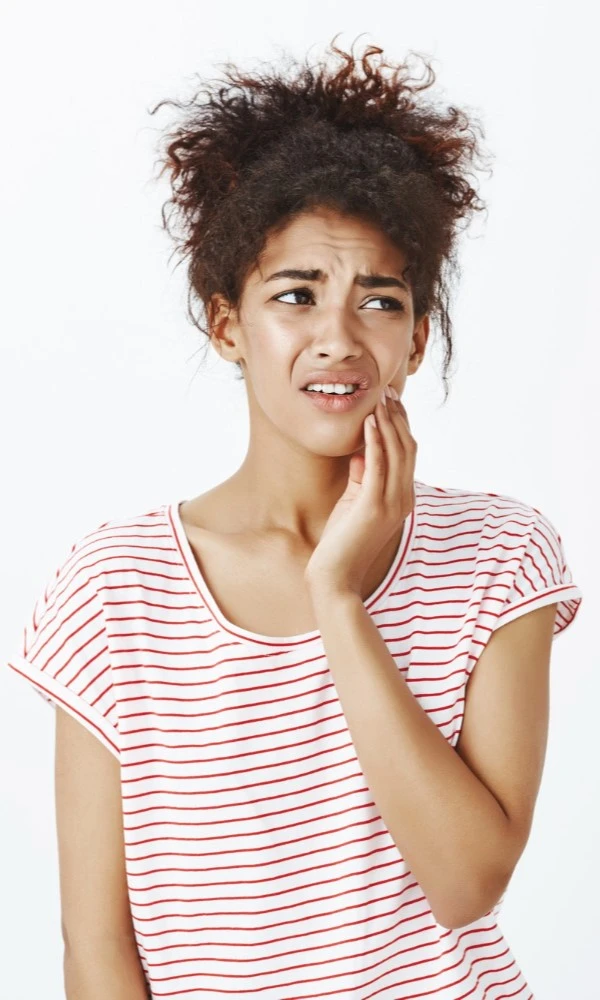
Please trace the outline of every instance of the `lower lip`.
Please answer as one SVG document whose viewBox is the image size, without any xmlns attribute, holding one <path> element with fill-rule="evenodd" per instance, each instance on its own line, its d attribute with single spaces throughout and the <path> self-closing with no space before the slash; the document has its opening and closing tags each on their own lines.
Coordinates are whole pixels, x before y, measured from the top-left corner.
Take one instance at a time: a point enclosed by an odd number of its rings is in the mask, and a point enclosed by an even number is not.
<svg viewBox="0 0 600 1000">
<path fill-rule="evenodd" d="M 302 394 L 315 406 L 324 411 L 334 413 L 341 413 L 349 411 L 356 408 L 360 402 L 368 393 L 368 389 L 357 389 L 354 393 L 344 394 L 326 394 L 322 392 L 301 390 Z"/>
</svg>

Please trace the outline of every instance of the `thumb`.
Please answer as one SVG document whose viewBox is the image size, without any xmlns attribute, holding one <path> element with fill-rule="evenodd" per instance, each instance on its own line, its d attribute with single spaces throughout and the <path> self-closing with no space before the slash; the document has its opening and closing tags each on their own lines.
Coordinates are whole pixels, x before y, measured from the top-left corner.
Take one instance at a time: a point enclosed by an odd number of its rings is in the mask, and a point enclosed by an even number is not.
<svg viewBox="0 0 600 1000">
<path fill-rule="evenodd" d="M 349 463 L 349 470 L 348 485 L 353 483 L 358 485 L 362 483 L 365 469 L 366 460 L 364 454 L 353 454 Z"/>
</svg>

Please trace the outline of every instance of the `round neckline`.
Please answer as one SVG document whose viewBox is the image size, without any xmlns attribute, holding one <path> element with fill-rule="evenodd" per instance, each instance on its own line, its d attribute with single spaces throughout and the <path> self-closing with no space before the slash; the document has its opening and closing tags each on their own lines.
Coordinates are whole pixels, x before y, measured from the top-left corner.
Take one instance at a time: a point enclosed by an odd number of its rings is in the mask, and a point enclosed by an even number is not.
<svg viewBox="0 0 600 1000">
<path fill-rule="evenodd" d="M 318 629 L 303 633 L 289 636 L 273 636 L 261 634 L 238 626 L 228 620 L 222 612 L 208 586 L 197 561 L 183 524 L 179 509 L 183 503 L 188 502 L 188 498 L 175 500 L 166 504 L 165 509 L 170 530 L 190 581 L 198 592 L 203 604 L 220 629 L 245 641 L 263 645 L 278 646 L 292 646 L 317 640 L 322 635 Z M 408 514 L 405 523 L 405 529 L 388 572 L 377 588 L 363 602 L 367 611 L 372 612 L 385 603 L 392 582 L 400 577 L 412 548 L 417 522 L 417 509 L 419 498 L 419 482 L 415 479 L 415 506 Z"/>
</svg>

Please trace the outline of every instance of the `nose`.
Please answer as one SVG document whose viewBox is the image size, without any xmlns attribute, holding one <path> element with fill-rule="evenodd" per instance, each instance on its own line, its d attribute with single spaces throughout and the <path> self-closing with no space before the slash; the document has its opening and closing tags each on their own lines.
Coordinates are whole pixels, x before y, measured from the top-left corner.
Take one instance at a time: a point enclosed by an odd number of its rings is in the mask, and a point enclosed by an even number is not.
<svg viewBox="0 0 600 1000">
<path fill-rule="evenodd" d="M 316 321 L 313 330 L 313 348 L 317 354 L 343 359 L 349 356 L 354 357 L 361 353 L 361 347 L 356 324 L 352 312 L 343 305 L 331 306 L 325 309 Z"/>
</svg>

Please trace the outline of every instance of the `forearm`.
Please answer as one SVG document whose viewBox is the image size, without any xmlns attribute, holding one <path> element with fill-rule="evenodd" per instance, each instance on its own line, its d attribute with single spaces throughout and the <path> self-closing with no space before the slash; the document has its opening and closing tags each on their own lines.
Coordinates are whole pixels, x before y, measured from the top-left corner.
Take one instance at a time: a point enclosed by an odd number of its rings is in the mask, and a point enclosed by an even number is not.
<svg viewBox="0 0 600 1000">
<path fill-rule="evenodd" d="M 447 926 L 462 926 L 484 915 L 497 901 L 503 891 L 502 874 L 510 823 L 500 804 L 455 751 L 412 694 L 358 593 L 340 591 L 312 582 L 311 595 L 328 662 L 358 758 L 382 818 L 396 846 L 422 888 L 438 921 Z"/>
<path fill-rule="evenodd" d="M 64 976 L 66 1000 L 147 1000 L 150 994 L 135 942 L 126 941 L 122 943 L 113 943 L 91 944 L 85 947 L 65 948 L 64 957 Z"/>
</svg>

